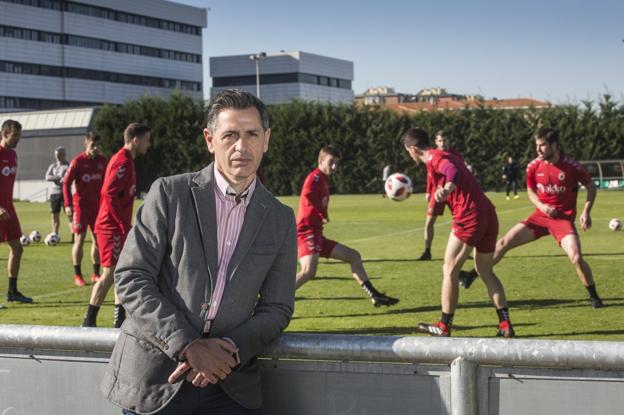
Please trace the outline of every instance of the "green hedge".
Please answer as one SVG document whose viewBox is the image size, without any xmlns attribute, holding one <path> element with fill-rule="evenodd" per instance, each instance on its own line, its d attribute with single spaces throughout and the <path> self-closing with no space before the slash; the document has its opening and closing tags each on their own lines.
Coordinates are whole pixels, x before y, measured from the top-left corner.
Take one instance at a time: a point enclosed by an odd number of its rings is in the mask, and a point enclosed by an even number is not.
<svg viewBox="0 0 624 415">
<path fill-rule="evenodd" d="M 544 109 L 497 110 L 486 108 L 453 111 L 421 112 L 415 115 L 403 115 L 387 110 L 302 102 L 270 106 L 270 113 L 272 134 L 270 147 L 263 164 L 269 188 L 278 195 L 297 194 L 306 174 L 315 167 L 318 151 L 323 145 L 334 144 L 342 154 L 341 167 L 332 179 L 333 190 L 339 193 L 378 193 L 381 189 L 381 171 L 386 163 L 392 163 L 397 171 L 404 171 L 414 180 L 416 191 L 422 191 L 425 173 L 413 163 L 399 143 L 400 134 L 411 125 L 420 126 L 433 134 L 440 129 L 446 130 L 453 146 L 461 150 L 485 189 L 502 189 L 501 170 L 507 155 L 513 155 L 522 167 L 535 157 L 533 134 L 538 125 L 549 125 L 559 129 L 563 150 L 578 160 L 624 158 L 624 105 L 619 105 L 606 95 L 597 103 L 585 102 L 579 106 L 560 106 Z M 147 156 L 137 160 L 138 191 L 145 191 L 154 179 L 160 176 L 196 170 L 205 165 L 209 159 L 201 131 L 204 123 L 204 110 L 201 103 L 181 94 L 175 94 L 167 100 L 146 97 L 122 106 L 105 106 L 97 115 L 93 128 L 104 137 L 104 151 L 110 154 L 121 145 L 123 128 L 131 121 L 141 121 L 152 127 L 153 145 Z"/>
</svg>

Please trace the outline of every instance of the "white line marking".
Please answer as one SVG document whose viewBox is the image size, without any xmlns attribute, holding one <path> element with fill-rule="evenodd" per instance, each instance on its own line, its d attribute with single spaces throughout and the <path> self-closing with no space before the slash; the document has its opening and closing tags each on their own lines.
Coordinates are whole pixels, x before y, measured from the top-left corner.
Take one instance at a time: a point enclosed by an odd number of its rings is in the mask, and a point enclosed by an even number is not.
<svg viewBox="0 0 624 415">
<path fill-rule="evenodd" d="M 61 295 L 72 293 L 74 293 L 77 291 L 75 287 L 74 289 L 65 290 L 61 291 L 44 294 L 35 296 L 33 296 L 33 300 L 38 300 L 46 298 L 55 297 Z"/>
<path fill-rule="evenodd" d="M 424 230 L 424 226 L 403 231 L 373 236 L 365 238 L 358 239 L 346 241 L 345 243 L 348 244 L 367 241 L 384 238 L 397 236 L 398 235 L 402 235 Z M 524 206 L 526 207 L 512 209 L 501 211 L 497 211 L 497 214 L 504 214 L 526 209 L 527 208 L 531 208 L 531 206 Z M 451 224 L 453 221 L 447 220 L 448 221 L 440 222 L 436 221 L 435 227 Z"/>
</svg>

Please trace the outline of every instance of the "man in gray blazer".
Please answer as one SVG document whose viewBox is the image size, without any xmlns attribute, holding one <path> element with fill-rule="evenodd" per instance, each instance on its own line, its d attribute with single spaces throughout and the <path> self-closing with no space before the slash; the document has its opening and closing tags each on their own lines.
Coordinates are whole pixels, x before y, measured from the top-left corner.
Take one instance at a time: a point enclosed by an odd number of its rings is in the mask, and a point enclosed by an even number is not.
<svg viewBox="0 0 624 415">
<path fill-rule="evenodd" d="M 296 230 L 293 211 L 279 202 L 256 178 L 256 171 L 269 144 L 270 132 L 267 112 L 263 103 L 251 94 L 229 89 L 219 94 L 210 102 L 204 135 L 207 146 L 216 161 L 198 172 L 158 179 L 153 185 L 137 215 L 119 260 L 115 274 L 117 293 L 129 316 L 123 325 L 102 385 L 103 392 L 110 401 L 122 407 L 125 414 L 257 414 L 261 410 L 262 400 L 259 368 L 254 358 L 286 328 L 293 312 L 296 265 Z"/>
</svg>

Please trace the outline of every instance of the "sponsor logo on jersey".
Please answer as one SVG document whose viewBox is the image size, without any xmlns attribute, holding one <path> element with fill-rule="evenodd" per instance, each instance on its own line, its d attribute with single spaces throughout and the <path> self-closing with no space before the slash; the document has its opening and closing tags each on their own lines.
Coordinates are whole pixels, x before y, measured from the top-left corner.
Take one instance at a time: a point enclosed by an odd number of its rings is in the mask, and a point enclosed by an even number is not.
<svg viewBox="0 0 624 415">
<path fill-rule="evenodd" d="M 2 168 L 2 175 L 6 176 L 13 175 L 16 173 L 17 168 L 15 167 L 4 166 L 6 167 Z"/>
<path fill-rule="evenodd" d="M 537 185 L 538 190 L 542 193 L 553 194 L 560 194 L 565 192 L 566 190 L 566 186 L 560 186 L 556 184 L 549 184 L 545 186 L 543 184 L 539 183 Z"/>
<path fill-rule="evenodd" d="M 91 181 L 102 180 L 102 174 L 100 173 L 89 174 L 87 173 L 88 174 L 84 174 L 81 179 L 83 182 L 88 183 Z"/>
<path fill-rule="evenodd" d="M 126 167 L 124 166 L 120 166 L 116 174 L 117 178 L 118 179 L 122 179 L 124 176 L 126 169 Z"/>
<path fill-rule="evenodd" d="M 544 176 L 544 173 L 537 173 L 536 176 L 540 177 Z"/>
</svg>

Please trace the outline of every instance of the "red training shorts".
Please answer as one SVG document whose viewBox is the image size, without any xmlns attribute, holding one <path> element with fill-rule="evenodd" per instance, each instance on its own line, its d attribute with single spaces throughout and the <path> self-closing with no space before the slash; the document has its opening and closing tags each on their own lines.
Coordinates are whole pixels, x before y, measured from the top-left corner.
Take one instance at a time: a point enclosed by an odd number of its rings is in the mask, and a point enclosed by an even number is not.
<svg viewBox="0 0 624 415">
<path fill-rule="evenodd" d="M 98 206 L 86 205 L 73 205 L 73 218 L 72 222 L 73 228 L 73 233 L 78 234 L 86 233 L 89 226 L 94 233 L 95 223 L 98 213 Z"/>
<path fill-rule="evenodd" d="M 112 231 L 110 232 L 98 232 L 96 235 L 100 256 L 100 262 L 103 267 L 112 267 L 116 266 L 120 254 L 126 239 L 127 234 L 116 231 Z"/>
<path fill-rule="evenodd" d="M 317 229 L 305 228 L 307 229 L 298 230 L 297 234 L 298 250 L 298 258 L 299 258 L 309 255 L 317 254 L 322 257 L 329 258 L 334 248 L 338 243 L 335 241 L 325 238 L 322 234 L 322 229 Z"/>
<path fill-rule="evenodd" d="M 477 252 L 482 253 L 487 253 L 494 252 L 495 250 L 499 228 L 499 224 L 495 210 L 488 210 L 483 212 L 479 212 L 475 214 L 454 220 L 452 226 L 451 230 L 458 239 L 470 246 L 476 248 Z"/>
<path fill-rule="evenodd" d="M 8 211 L 11 216 L 9 219 L 4 220 L 0 220 L 0 242 L 10 241 L 15 240 L 19 240 L 22 234 L 20 223 L 15 211 Z"/>
<path fill-rule="evenodd" d="M 427 215 L 431 217 L 436 216 L 442 216 L 444 213 L 446 203 L 445 202 L 442 202 L 438 203 L 433 203 L 429 205 L 428 206 L 427 211 Z"/>
<path fill-rule="evenodd" d="M 574 224 L 574 219 L 569 217 L 563 218 L 552 218 L 540 211 L 536 211 L 527 219 L 521 222 L 532 231 L 536 240 L 550 233 L 556 240 L 559 245 L 560 245 L 563 238 L 568 235 L 576 235 L 578 234 Z"/>
</svg>

